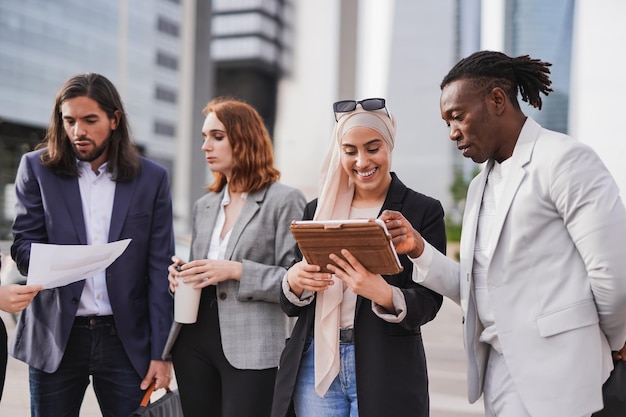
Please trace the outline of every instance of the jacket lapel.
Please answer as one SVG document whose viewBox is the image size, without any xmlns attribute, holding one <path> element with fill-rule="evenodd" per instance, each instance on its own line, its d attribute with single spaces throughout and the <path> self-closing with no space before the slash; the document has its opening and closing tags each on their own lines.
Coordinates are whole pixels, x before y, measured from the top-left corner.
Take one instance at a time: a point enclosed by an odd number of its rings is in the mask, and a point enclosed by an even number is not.
<svg viewBox="0 0 626 417">
<path fill-rule="evenodd" d="M 474 250 L 478 219 L 488 173 L 493 166 L 494 160 L 489 160 L 484 168 L 472 181 L 469 187 L 466 202 L 466 208 L 463 217 L 462 230 L 460 246 L 460 254 L 462 271 L 471 272 L 474 258 Z"/>
<path fill-rule="evenodd" d="M 120 239 L 121 231 L 129 209 L 133 194 L 137 181 L 135 180 L 130 182 L 116 182 L 115 189 L 115 193 L 109 233 L 109 242 L 114 242 Z"/>
<path fill-rule="evenodd" d="M 196 229 L 195 230 L 196 236 L 194 242 L 194 246 L 192 249 L 192 260 L 197 259 L 204 259 L 207 257 L 213 232 L 219 212 L 221 203 L 225 190 L 223 190 L 219 193 L 215 194 L 211 194 L 205 206 L 197 214 L 194 220 Z"/>
<path fill-rule="evenodd" d="M 236 245 L 241 235 L 253 217 L 260 208 L 260 206 L 265 197 L 268 187 L 249 193 L 239 215 L 237 220 L 234 225 L 225 253 L 225 259 L 231 259 Z"/>
<path fill-rule="evenodd" d="M 528 118 L 522 129 L 510 161 L 509 171 L 502 184 L 502 192 L 499 203 L 497 204 L 495 216 L 493 222 L 491 233 L 489 238 L 491 243 L 492 253 L 494 253 L 509 211 L 513 203 L 514 198 L 526 175 L 526 171 L 524 167 L 530 162 L 535 144 L 541 127 L 533 119 Z"/>
<path fill-rule="evenodd" d="M 502 185 L 502 193 L 499 201 L 497 205 L 492 227 L 489 239 L 492 244 L 492 254 L 495 250 L 495 247 L 499 239 L 509 210 L 512 204 L 515 195 L 525 176 L 525 170 L 520 166 L 511 166 L 507 177 Z"/>
<path fill-rule="evenodd" d="M 59 187 L 66 204 L 71 219 L 75 220 L 72 223 L 76 231 L 80 244 L 87 244 L 87 240 L 86 231 L 79 185 L 77 178 L 69 178 L 67 179 L 61 179 L 59 183 Z"/>
<path fill-rule="evenodd" d="M 379 215 L 385 210 L 401 211 L 403 206 L 403 202 L 407 188 L 397 177 L 395 173 L 391 171 L 392 180 L 386 197 L 380 212 Z"/>
</svg>

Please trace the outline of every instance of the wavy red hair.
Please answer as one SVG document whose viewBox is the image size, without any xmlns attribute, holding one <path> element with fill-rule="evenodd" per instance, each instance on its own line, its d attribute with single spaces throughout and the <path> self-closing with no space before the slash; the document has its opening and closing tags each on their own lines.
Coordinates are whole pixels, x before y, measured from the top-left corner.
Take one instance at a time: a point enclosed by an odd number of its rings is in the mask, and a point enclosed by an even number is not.
<svg viewBox="0 0 626 417">
<path fill-rule="evenodd" d="M 205 116 L 213 112 L 218 120 L 224 125 L 228 139 L 231 145 L 233 154 L 233 165 L 229 185 L 229 189 L 235 192 L 250 192 L 258 190 L 275 182 L 280 178 L 280 171 L 273 166 L 273 148 L 271 140 L 261 117 L 253 107 L 243 101 L 227 98 L 219 97 L 210 101 L 202 111 Z M 220 192 L 228 181 L 223 173 L 213 172 L 214 182 L 205 188 L 213 192 Z"/>
</svg>

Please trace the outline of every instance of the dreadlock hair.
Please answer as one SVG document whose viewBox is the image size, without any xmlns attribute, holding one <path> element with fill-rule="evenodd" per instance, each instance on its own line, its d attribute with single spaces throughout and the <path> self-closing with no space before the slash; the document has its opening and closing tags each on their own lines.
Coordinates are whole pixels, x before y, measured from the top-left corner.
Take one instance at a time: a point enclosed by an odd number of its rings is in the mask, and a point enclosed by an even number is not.
<svg viewBox="0 0 626 417">
<path fill-rule="evenodd" d="M 105 77 L 99 74 L 91 73 L 84 73 L 72 77 L 66 81 L 57 93 L 50 123 L 43 141 L 36 148 L 45 148 L 41 155 L 42 164 L 50 169 L 58 175 L 65 177 L 79 177 L 79 173 L 72 145 L 65 132 L 62 118 L 61 107 L 66 100 L 78 97 L 87 97 L 94 100 L 110 119 L 118 118 L 117 128 L 111 132 L 108 148 L 108 161 L 107 170 L 115 181 L 124 182 L 132 180 L 139 173 L 140 165 L 137 149 L 130 139 L 130 131 L 120 95 L 112 83 Z"/>
<path fill-rule="evenodd" d="M 540 110 L 542 106 L 541 92 L 547 96 L 554 90 L 550 86 L 552 82 L 549 78 L 551 63 L 545 62 L 538 59 L 533 59 L 528 55 L 510 57 L 501 52 L 489 51 L 480 51 L 474 53 L 458 62 L 442 80 L 440 87 L 442 89 L 451 82 L 461 79 L 468 79 L 473 81 L 476 87 L 482 88 L 485 95 L 497 87 L 502 88 L 516 108 L 520 108 L 517 99 L 517 91 L 519 90 L 522 100 Z"/>
</svg>

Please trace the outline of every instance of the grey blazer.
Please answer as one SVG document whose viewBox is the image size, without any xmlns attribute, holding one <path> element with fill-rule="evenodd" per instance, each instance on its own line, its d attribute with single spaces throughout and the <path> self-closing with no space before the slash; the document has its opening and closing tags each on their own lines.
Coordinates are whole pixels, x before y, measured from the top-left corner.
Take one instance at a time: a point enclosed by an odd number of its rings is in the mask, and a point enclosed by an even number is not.
<svg viewBox="0 0 626 417">
<path fill-rule="evenodd" d="M 217 284 L 217 297 L 222 344 L 225 356 L 232 366 L 239 369 L 266 369 L 278 366 L 279 358 L 285 343 L 290 334 L 293 322 L 283 312 L 279 304 L 282 280 L 288 268 L 294 263 L 296 244 L 289 228 L 292 221 L 301 219 L 306 200 L 303 194 L 298 190 L 279 183 L 275 183 L 266 188 L 250 193 L 232 230 L 224 259 L 242 262 L 243 266 L 241 281 L 229 280 Z M 196 202 L 193 209 L 193 224 L 190 260 L 206 258 L 223 196 L 223 192 L 206 194 Z M 169 338 L 163 353 L 163 358 L 167 359 L 183 324 L 173 323 Z"/>
</svg>

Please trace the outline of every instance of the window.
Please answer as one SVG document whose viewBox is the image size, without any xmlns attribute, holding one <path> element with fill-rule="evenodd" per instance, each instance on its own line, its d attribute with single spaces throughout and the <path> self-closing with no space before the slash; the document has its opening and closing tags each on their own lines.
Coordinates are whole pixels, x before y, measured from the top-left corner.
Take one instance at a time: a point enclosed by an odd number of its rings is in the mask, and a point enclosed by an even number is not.
<svg viewBox="0 0 626 417">
<path fill-rule="evenodd" d="M 155 98 L 160 101 L 168 102 L 169 103 L 176 104 L 177 100 L 177 92 L 167 87 L 160 86 L 156 86 L 155 94 Z"/>
<path fill-rule="evenodd" d="M 157 65 L 166 68 L 173 70 L 178 70 L 178 58 L 165 52 L 161 51 L 157 51 L 157 55 L 156 60 Z"/>
<path fill-rule="evenodd" d="M 159 121 L 157 120 L 154 124 L 154 133 L 157 134 L 165 136 L 174 137 L 175 135 L 175 125 L 172 123 L 163 121 Z"/>
<path fill-rule="evenodd" d="M 180 28 L 178 23 L 165 18 L 159 15 L 157 27 L 160 32 L 170 35 L 174 37 L 179 37 L 180 32 Z"/>
</svg>

